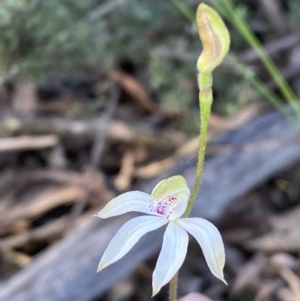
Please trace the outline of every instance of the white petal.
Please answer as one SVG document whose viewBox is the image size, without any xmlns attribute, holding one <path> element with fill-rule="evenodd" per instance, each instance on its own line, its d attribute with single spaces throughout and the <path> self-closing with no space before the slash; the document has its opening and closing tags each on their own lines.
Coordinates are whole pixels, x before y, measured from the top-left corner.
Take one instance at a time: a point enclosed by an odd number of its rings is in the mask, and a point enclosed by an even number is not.
<svg viewBox="0 0 300 301">
<path fill-rule="evenodd" d="M 213 224 L 206 220 L 201 218 L 184 218 L 176 220 L 180 226 L 181 226 L 195 238 L 201 247 L 205 258 L 207 263 L 210 270 L 214 275 L 225 283 L 226 283 L 223 274 L 223 270 L 225 263 L 225 253 L 222 238 L 217 228 Z"/>
<path fill-rule="evenodd" d="M 115 198 L 110 201 L 102 210 L 97 213 L 97 216 L 101 218 L 108 218 L 114 216 L 120 215 L 125 213 L 133 211 L 138 212 L 159 216 L 160 215 L 150 210 L 150 205 L 151 195 L 143 192 L 137 191 L 131 191 L 122 194 Z"/>
<path fill-rule="evenodd" d="M 153 289 L 153 296 L 157 294 L 160 291 L 161 287 L 169 282 L 180 268 L 185 258 L 187 252 L 188 240 L 188 235 L 184 229 L 179 226 L 176 222 L 171 221 L 167 227 L 163 239 L 163 243 L 162 247 L 153 275 L 153 283 L 152 281 Z"/>
<path fill-rule="evenodd" d="M 190 191 L 187 187 L 186 189 L 183 189 L 175 194 L 177 198 L 177 204 L 169 218 L 170 220 L 174 220 L 182 216 L 185 211 L 187 207 L 188 201 L 190 195 Z"/>
<path fill-rule="evenodd" d="M 130 220 L 123 225 L 112 239 L 104 253 L 98 267 L 97 272 L 115 262 L 121 258 L 130 251 L 130 250 L 138 241 L 143 235 L 149 232 L 157 229 L 168 223 L 167 219 L 163 217 L 149 216 L 140 216 Z"/>
</svg>

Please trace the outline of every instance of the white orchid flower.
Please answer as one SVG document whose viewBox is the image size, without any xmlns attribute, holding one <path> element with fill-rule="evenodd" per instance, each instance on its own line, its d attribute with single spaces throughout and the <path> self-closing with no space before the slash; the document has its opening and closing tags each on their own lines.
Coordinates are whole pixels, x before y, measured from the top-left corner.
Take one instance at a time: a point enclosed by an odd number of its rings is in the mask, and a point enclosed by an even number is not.
<svg viewBox="0 0 300 301">
<path fill-rule="evenodd" d="M 186 209 L 190 193 L 185 179 L 181 176 L 174 176 L 158 183 L 150 195 L 146 193 L 138 191 L 133 191 L 124 193 L 113 199 L 96 215 L 101 218 L 107 218 L 133 211 L 149 214 L 132 218 L 122 226 L 113 238 L 105 251 L 99 264 L 97 272 L 117 261 L 130 251 L 131 249 L 144 234 L 157 229 L 167 224 L 166 230 L 164 234 L 162 247 L 153 275 L 153 296 L 157 294 L 163 286 L 169 282 L 180 268 L 186 256 L 188 244 L 188 233 L 194 237 L 201 247 L 210 271 L 218 278 L 225 282 L 223 275 L 223 269 L 225 262 L 225 256 L 224 247 L 220 233 L 214 225 L 206 220 L 201 218 L 181 218 Z"/>
</svg>

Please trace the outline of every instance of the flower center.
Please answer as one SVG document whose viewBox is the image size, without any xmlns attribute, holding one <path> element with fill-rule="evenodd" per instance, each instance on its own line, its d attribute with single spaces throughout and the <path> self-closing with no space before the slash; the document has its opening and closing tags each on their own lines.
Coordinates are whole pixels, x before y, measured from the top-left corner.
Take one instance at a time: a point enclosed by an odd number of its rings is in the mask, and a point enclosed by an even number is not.
<svg viewBox="0 0 300 301">
<path fill-rule="evenodd" d="M 173 195 L 169 195 L 171 196 L 166 196 L 166 197 L 154 200 L 151 200 L 150 209 L 153 212 L 155 212 L 164 216 L 167 218 L 169 218 L 177 204 L 177 197 Z"/>
</svg>

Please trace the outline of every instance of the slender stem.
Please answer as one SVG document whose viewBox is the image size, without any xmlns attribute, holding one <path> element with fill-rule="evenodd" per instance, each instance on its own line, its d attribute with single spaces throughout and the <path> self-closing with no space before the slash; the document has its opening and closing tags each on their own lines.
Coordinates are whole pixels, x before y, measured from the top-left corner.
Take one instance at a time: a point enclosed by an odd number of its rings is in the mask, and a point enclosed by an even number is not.
<svg viewBox="0 0 300 301">
<path fill-rule="evenodd" d="M 204 161 L 205 155 L 205 151 L 207 138 L 207 134 L 208 122 L 210 114 L 212 101 L 212 74 L 198 74 L 198 82 L 200 91 L 199 95 L 200 117 L 200 134 L 199 139 L 198 160 L 195 180 L 194 187 L 185 212 L 182 217 L 187 217 L 191 210 L 194 203 L 200 186 Z M 177 293 L 178 273 L 175 274 L 169 285 L 169 301 L 177 301 Z M 182 11 L 184 15 L 192 21 L 194 20 L 193 13 L 189 8 L 189 7 L 179 0 L 173 0 L 174 4 Z"/>
<path fill-rule="evenodd" d="M 249 68 L 245 68 L 245 65 L 240 62 L 236 57 L 232 55 L 227 55 L 228 59 L 233 63 L 235 69 L 259 91 L 264 97 L 270 101 L 272 105 L 278 109 L 295 127 L 299 129 L 300 125 L 299 121 L 295 115 L 294 117 L 294 115 L 280 98 L 280 97 L 275 94 L 268 86 L 263 83 L 263 81 L 258 78 Z"/>
<path fill-rule="evenodd" d="M 297 102 L 297 97 L 294 92 L 286 81 L 284 77 L 268 54 L 263 47 L 260 42 L 251 29 L 247 23 L 241 15 L 235 8 L 232 0 L 225 0 L 227 1 L 222 1 L 222 5 L 227 12 L 227 17 L 234 23 L 236 27 L 251 46 L 255 50 L 258 55 L 271 76 L 278 86 L 278 87 L 282 94 L 285 98 L 291 105 L 295 111 L 299 119 L 300 115 L 300 110 L 299 106 Z M 217 5 L 219 5 L 219 1 L 214 0 L 213 2 Z"/>
<path fill-rule="evenodd" d="M 172 0 L 174 4 L 178 9 L 178 10 L 182 12 L 187 18 L 188 19 L 192 22 L 194 21 L 194 13 L 186 3 L 185 3 L 180 0 Z"/>
<path fill-rule="evenodd" d="M 177 301 L 177 290 L 178 278 L 178 274 L 177 272 L 170 282 L 169 289 L 169 301 Z"/>
<path fill-rule="evenodd" d="M 202 177 L 203 168 L 205 156 L 205 152 L 207 141 L 207 131 L 213 98 L 212 93 L 212 73 L 200 73 L 198 76 L 198 82 L 200 91 L 199 94 L 200 118 L 200 134 L 199 138 L 198 159 L 194 185 L 185 213 L 184 212 L 183 217 L 187 217 L 190 213 L 197 196 L 199 190 Z"/>
</svg>

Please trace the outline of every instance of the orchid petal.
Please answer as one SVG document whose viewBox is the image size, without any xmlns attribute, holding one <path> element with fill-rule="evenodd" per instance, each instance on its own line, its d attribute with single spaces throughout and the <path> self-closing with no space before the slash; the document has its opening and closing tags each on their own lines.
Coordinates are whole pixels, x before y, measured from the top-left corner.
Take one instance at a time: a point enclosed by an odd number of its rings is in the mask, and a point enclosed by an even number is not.
<svg viewBox="0 0 300 301">
<path fill-rule="evenodd" d="M 143 235 L 147 233 L 157 229 L 168 223 L 167 219 L 163 217 L 149 216 L 140 216 L 130 220 L 123 225 L 112 239 L 104 253 L 98 267 L 97 272 L 117 261 L 130 251 L 131 249 L 138 241 Z"/>
<path fill-rule="evenodd" d="M 163 238 L 163 242 L 162 247 L 153 275 L 153 293 L 152 297 L 157 294 L 160 290 L 162 286 L 169 282 L 180 268 L 185 258 L 187 252 L 188 240 L 188 235 L 184 229 L 179 226 L 176 222 L 171 221 L 168 225 Z"/>
<path fill-rule="evenodd" d="M 156 185 L 152 191 L 151 196 L 152 196 L 152 200 L 160 199 L 170 195 L 183 192 L 189 194 L 189 189 L 186 182 L 185 178 L 179 175 L 176 175 L 161 181 Z"/>
<path fill-rule="evenodd" d="M 153 211 L 157 213 L 162 205 L 164 210 L 160 210 L 162 214 L 169 218 L 170 220 L 174 220 L 178 218 L 185 212 L 190 194 L 190 191 L 187 185 L 187 183 L 184 177 L 177 175 L 161 181 L 154 188 L 151 194 Z"/>
<path fill-rule="evenodd" d="M 180 218 L 183 214 L 185 211 L 187 207 L 188 201 L 190 195 L 190 191 L 188 187 L 187 187 L 176 193 L 175 194 L 176 198 L 177 196 L 177 204 L 174 209 L 172 213 L 169 218 L 170 220 L 174 220 Z"/>
<path fill-rule="evenodd" d="M 129 212 L 133 211 L 147 214 L 160 216 L 160 215 L 150 210 L 150 205 L 151 195 L 143 192 L 137 191 L 130 191 L 132 192 L 127 192 L 120 195 L 110 201 L 102 210 L 97 213 L 97 216 L 101 218 L 107 218 L 123 214 Z"/>
<path fill-rule="evenodd" d="M 220 234 L 217 228 L 213 224 L 206 220 L 201 218 L 183 218 L 176 221 L 181 226 L 195 238 L 201 247 L 205 258 L 209 268 L 212 273 L 226 284 L 223 274 L 223 270 L 225 263 L 225 254 L 223 242 Z"/>
</svg>

